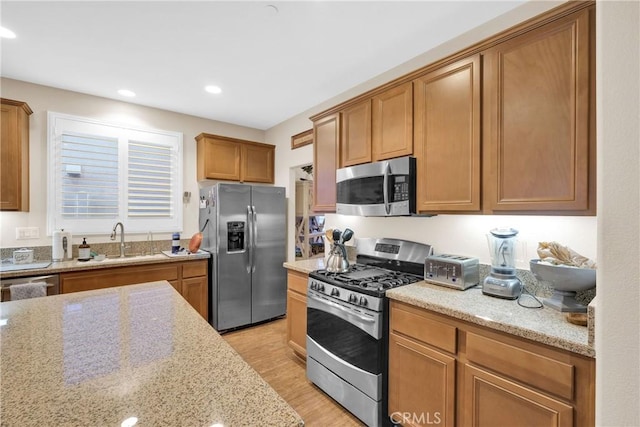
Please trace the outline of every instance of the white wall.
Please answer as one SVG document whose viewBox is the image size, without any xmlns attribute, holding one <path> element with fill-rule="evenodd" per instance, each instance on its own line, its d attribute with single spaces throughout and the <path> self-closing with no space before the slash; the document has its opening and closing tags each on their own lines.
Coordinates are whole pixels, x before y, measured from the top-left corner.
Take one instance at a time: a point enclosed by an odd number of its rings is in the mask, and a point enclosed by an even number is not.
<svg viewBox="0 0 640 427">
<path fill-rule="evenodd" d="M 51 244 L 51 237 L 46 235 L 46 185 L 47 157 L 47 111 L 52 111 L 148 128 L 183 132 L 184 191 L 192 192 L 190 203 L 183 205 L 183 237 L 187 238 L 198 231 L 198 185 L 196 179 L 196 143 L 194 138 L 200 133 L 204 132 L 262 142 L 264 138 L 264 131 L 229 124 L 103 98 L 10 79 L 2 78 L 0 82 L 0 92 L 2 97 L 27 102 L 34 113 L 30 117 L 30 212 L 0 212 L 0 221 L 2 225 L 0 237 L 0 247 L 21 247 L 46 246 Z M 15 240 L 15 227 L 38 227 L 40 231 L 40 239 Z M 108 242 L 111 230 L 104 230 L 104 235 L 92 236 L 87 240 L 91 243 Z M 144 240 L 146 236 L 127 235 L 127 241 Z M 153 238 L 162 239 L 169 239 L 170 235 L 159 234 Z M 81 243 L 81 236 L 74 236 L 73 244 Z"/>
<path fill-rule="evenodd" d="M 597 3 L 597 59 L 598 199 L 598 290 L 596 316 L 596 425 L 601 426 L 640 426 L 640 174 L 639 170 L 640 160 L 640 6 L 639 2 L 603 1 Z"/>
</svg>

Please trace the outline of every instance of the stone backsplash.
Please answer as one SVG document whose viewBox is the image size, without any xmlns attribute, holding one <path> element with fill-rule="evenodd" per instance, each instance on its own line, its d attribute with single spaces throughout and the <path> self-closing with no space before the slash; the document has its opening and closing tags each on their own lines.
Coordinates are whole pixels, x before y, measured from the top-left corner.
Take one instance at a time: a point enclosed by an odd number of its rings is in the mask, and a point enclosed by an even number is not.
<svg viewBox="0 0 640 427">
<path fill-rule="evenodd" d="M 172 240 L 158 240 L 153 242 L 143 241 L 137 241 L 125 242 L 126 254 L 137 255 L 145 255 L 156 254 L 165 251 L 171 250 Z M 119 242 L 99 243 L 91 243 L 90 246 L 91 251 L 98 254 L 103 254 L 107 256 L 118 256 L 120 253 L 120 243 Z M 27 247 L 34 250 L 34 262 L 41 261 L 48 261 L 52 259 L 52 250 L 51 246 L 39 246 L 37 247 Z M 3 260 L 12 259 L 14 250 L 20 249 L 20 246 L 15 248 L 0 248 L 0 258 Z M 72 255 L 75 260 L 78 256 L 78 244 L 72 245 Z M 191 239 L 181 239 L 180 242 L 181 247 L 187 248 Z"/>
<path fill-rule="evenodd" d="M 517 275 L 524 285 L 526 290 L 537 297 L 546 298 L 552 296 L 552 287 L 548 282 L 539 282 L 529 270 L 517 269 Z M 125 242 L 127 254 L 133 254 L 137 255 L 144 254 L 159 253 L 164 250 L 171 250 L 172 240 L 159 240 L 152 243 L 145 241 L 139 241 Z M 104 254 L 108 256 L 118 256 L 120 251 L 120 242 L 110 242 L 108 243 L 97 243 L 91 244 L 91 251 L 100 254 Z M 42 246 L 40 247 L 31 247 L 34 251 L 34 261 L 46 261 L 51 260 L 51 255 L 52 251 L 51 246 Z M 578 292 L 575 299 L 582 304 L 588 305 L 596 294 L 596 288 L 586 291 Z M 479 264 L 480 285 L 490 272 L 491 266 L 486 264 Z M 2 260 L 11 259 L 13 255 L 13 251 L 21 248 L 0 248 L 0 256 Z M 74 260 L 78 257 L 78 245 L 73 245 L 72 251 Z M 181 239 L 180 243 L 182 247 L 188 247 L 190 239 Z"/>
</svg>

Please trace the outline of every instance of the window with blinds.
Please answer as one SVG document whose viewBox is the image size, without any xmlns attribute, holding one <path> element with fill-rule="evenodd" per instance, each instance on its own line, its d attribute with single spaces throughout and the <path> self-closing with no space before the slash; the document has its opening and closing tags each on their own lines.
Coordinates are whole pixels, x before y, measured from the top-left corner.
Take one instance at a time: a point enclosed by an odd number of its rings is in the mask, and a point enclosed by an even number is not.
<svg viewBox="0 0 640 427">
<path fill-rule="evenodd" d="M 115 222 L 122 222 L 127 232 L 178 231 L 182 230 L 182 211 L 180 201 L 182 193 L 182 133 L 134 128 L 49 112 L 49 121 L 48 226 L 49 232 L 62 228 L 77 234 L 109 234 Z"/>
</svg>

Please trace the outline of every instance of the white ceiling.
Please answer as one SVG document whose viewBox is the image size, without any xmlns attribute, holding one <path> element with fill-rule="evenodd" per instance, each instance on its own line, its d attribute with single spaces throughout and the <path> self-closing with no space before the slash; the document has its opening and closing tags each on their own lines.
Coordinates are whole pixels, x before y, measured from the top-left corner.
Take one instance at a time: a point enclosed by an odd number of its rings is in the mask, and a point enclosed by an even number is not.
<svg viewBox="0 0 640 427">
<path fill-rule="evenodd" d="M 1 40 L 1 76 L 134 103 L 260 129 L 267 129 L 493 18 L 507 12 L 525 1 L 351 1 L 209 1 L 61 2 L 55 1 L 31 2 L 1 0 L 1 25 L 15 32 L 18 38 Z M 207 94 L 202 88 L 212 84 L 220 86 L 224 92 L 218 95 Z M 123 98 L 116 92 L 124 87 L 137 93 L 135 98 Z"/>
</svg>

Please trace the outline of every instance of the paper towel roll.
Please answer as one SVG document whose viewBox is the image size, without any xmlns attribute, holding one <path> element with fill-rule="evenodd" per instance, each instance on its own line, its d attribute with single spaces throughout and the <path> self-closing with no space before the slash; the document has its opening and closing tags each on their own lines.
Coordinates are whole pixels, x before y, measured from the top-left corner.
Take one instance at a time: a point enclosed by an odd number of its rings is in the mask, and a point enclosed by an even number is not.
<svg viewBox="0 0 640 427">
<path fill-rule="evenodd" d="M 52 253 L 52 261 L 60 261 L 68 259 L 68 260 L 72 259 L 72 250 L 71 233 L 67 231 L 61 230 L 57 230 L 53 232 Z"/>
</svg>

